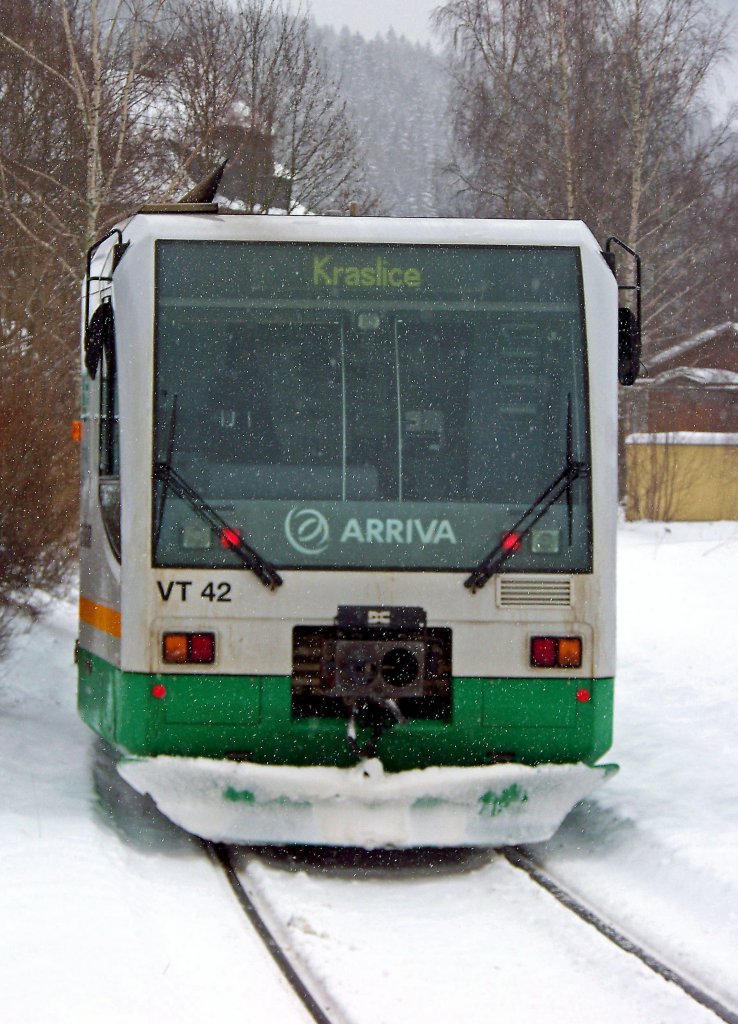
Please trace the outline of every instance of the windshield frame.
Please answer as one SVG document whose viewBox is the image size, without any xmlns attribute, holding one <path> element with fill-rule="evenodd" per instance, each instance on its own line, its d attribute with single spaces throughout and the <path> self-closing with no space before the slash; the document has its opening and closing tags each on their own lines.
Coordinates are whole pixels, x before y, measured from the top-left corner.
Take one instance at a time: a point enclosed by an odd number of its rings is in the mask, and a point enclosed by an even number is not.
<svg viewBox="0 0 738 1024">
<path fill-rule="evenodd" d="M 345 250 L 354 246 L 363 252 L 375 248 L 378 253 L 411 248 L 425 248 L 433 250 L 465 250 L 545 252 L 560 251 L 571 253 L 574 257 L 581 343 L 581 409 L 584 426 L 582 459 L 591 465 L 592 451 L 589 368 L 589 334 L 586 314 L 585 289 L 581 246 L 564 244 L 429 242 L 418 240 L 403 242 L 370 240 L 306 242 L 267 238 L 245 240 L 204 238 L 155 239 L 154 250 L 154 315 L 152 400 L 155 462 L 157 438 L 156 411 L 159 407 L 157 356 L 160 334 L 159 325 L 162 309 L 159 299 L 160 247 L 170 244 L 191 246 L 242 245 L 254 249 L 264 246 L 292 248 L 303 245 L 323 245 Z M 409 572 L 470 574 L 478 568 L 479 560 L 475 559 L 465 566 L 392 564 L 342 563 L 280 560 L 262 547 L 263 554 L 279 571 L 348 572 Z M 584 507 L 587 531 L 586 554 L 575 567 L 517 565 L 515 556 L 506 559 L 503 572 L 537 574 L 591 574 L 593 570 L 594 534 L 592 481 L 589 474 L 578 482 L 585 490 Z M 228 561 L 218 560 L 220 553 L 208 562 L 158 561 L 152 535 L 151 564 L 155 568 L 219 571 L 243 568 L 243 563 L 234 553 Z M 393 296 L 393 307 L 400 316 L 404 310 L 417 309 L 418 303 Z M 489 534 L 480 535 L 480 546 L 487 552 L 497 536 L 492 529 Z M 215 509 L 231 505 L 230 499 L 213 499 Z M 335 304 L 325 304 L 326 313 L 341 309 L 339 299 Z M 311 499 L 282 499 L 305 505 L 314 503 Z M 158 503 L 155 485 L 151 493 L 153 511 Z M 552 463 L 550 467 L 552 478 L 560 468 L 559 463 Z M 510 522 L 511 527 L 518 515 L 513 515 Z M 463 504 L 475 504 L 467 499 Z"/>
</svg>

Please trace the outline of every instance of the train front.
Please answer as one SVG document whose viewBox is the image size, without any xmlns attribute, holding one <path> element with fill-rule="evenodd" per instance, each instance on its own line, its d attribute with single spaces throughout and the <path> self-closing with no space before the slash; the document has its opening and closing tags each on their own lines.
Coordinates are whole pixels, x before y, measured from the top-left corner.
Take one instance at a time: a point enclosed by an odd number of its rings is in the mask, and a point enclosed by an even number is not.
<svg viewBox="0 0 738 1024">
<path fill-rule="evenodd" d="M 581 224 L 163 215 L 138 215 L 122 231 L 127 248 L 100 250 L 98 299 L 115 328 L 103 336 L 100 372 L 88 382 L 87 473 L 82 499 L 91 539 L 83 558 L 80 693 L 81 715 L 123 753 L 120 774 L 187 830 L 216 840 L 256 843 L 321 843 L 364 846 L 493 845 L 537 840 L 551 835 L 569 809 L 608 773 L 594 764 L 610 746 L 613 679 L 616 284 L 594 240 Z M 92 611 L 108 604 L 117 616 L 117 638 Z"/>
</svg>

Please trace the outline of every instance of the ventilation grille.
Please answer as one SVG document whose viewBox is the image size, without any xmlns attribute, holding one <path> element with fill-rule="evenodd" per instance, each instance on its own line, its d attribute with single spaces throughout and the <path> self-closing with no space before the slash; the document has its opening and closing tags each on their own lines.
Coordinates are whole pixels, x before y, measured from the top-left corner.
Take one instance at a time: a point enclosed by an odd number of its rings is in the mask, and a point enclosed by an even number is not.
<svg viewBox="0 0 738 1024">
<path fill-rule="evenodd" d="M 498 581 L 498 606 L 503 607 L 523 607 L 544 606 L 569 607 L 571 603 L 571 580 L 558 578 L 548 579 L 525 579 L 506 577 L 500 577 Z"/>
</svg>

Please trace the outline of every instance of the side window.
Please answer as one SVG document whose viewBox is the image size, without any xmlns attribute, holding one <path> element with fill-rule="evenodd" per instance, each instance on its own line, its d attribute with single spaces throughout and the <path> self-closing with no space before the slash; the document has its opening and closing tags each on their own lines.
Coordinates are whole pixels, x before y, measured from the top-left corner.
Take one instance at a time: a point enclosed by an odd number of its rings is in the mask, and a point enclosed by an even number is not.
<svg viewBox="0 0 738 1024">
<path fill-rule="evenodd" d="M 102 518 L 108 539 L 116 558 L 120 561 L 121 556 L 120 455 L 120 440 L 117 373 L 114 341 L 112 337 L 104 347 L 101 356 L 99 458 L 99 499 Z"/>
</svg>

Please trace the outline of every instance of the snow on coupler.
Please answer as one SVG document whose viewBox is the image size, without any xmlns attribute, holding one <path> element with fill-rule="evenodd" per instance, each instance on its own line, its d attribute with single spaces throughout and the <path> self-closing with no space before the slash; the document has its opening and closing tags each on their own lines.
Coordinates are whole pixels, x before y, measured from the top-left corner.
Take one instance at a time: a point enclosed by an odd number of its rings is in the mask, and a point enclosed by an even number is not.
<svg viewBox="0 0 738 1024">
<path fill-rule="evenodd" d="M 512 763 L 472 767 L 433 767 L 387 774 L 378 759 L 366 760 L 351 768 L 272 766 L 197 758 L 162 756 L 121 760 L 117 771 L 137 792 L 150 795 L 161 811 L 183 829 L 209 840 L 241 844 L 298 844 L 377 848 L 496 846 L 542 841 L 551 837 L 573 806 L 618 770 L 616 765 L 547 764 L 534 767 Z"/>
</svg>

